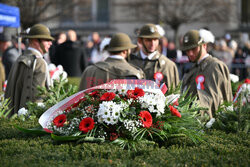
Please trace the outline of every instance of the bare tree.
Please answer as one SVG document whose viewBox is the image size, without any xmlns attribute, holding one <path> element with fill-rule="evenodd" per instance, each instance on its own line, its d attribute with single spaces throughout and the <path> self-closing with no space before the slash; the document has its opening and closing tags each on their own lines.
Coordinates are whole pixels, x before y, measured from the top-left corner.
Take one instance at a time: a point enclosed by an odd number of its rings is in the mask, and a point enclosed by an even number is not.
<svg viewBox="0 0 250 167">
<path fill-rule="evenodd" d="M 178 41 L 178 36 L 177 36 L 180 26 L 184 24 L 196 22 L 228 22 L 230 18 L 228 16 L 229 11 L 230 13 L 231 7 L 231 1 L 229 0 L 160 0 L 158 1 L 160 8 L 161 12 L 161 21 L 166 24 L 170 26 L 174 31 L 175 33 L 174 37 L 176 42 Z"/>
</svg>

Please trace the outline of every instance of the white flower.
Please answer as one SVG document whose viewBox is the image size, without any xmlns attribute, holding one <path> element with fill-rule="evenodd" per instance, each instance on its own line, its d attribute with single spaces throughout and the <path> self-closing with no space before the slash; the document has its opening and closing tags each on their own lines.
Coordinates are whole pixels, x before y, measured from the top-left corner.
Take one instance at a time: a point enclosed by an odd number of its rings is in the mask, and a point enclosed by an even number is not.
<svg viewBox="0 0 250 167">
<path fill-rule="evenodd" d="M 156 113 L 157 117 L 158 116 L 164 113 L 165 104 L 165 100 L 166 100 L 165 96 L 160 95 L 158 94 L 150 93 L 146 92 L 144 96 L 138 98 L 139 101 L 142 107 L 142 108 L 147 109 L 148 109 L 150 113 Z"/>
<path fill-rule="evenodd" d="M 102 122 L 102 121 L 108 124 L 112 124 L 112 125 L 117 123 L 120 116 L 120 113 L 125 105 L 121 104 L 116 104 L 115 102 L 111 101 L 106 101 L 102 102 L 99 106 L 99 109 L 97 114 L 98 118 L 98 121 Z"/>
<path fill-rule="evenodd" d="M 18 112 L 18 116 L 25 115 L 29 114 L 28 113 L 28 110 L 23 107 L 24 108 L 19 109 Z"/>
<path fill-rule="evenodd" d="M 123 123 L 125 128 L 129 131 L 133 133 L 137 132 L 137 128 L 143 125 L 142 124 L 140 121 L 125 120 L 124 121 Z"/>
<path fill-rule="evenodd" d="M 241 87 L 243 92 L 245 92 L 247 89 L 247 84 L 244 83 Z"/>
<path fill-rule="evenodd" d="M 42 102 L 38 102 L 37 105 L 38 106 L 44 108 L 45 106 L 46 105 Z"/>
<path fill-rule="evenodd" d="M 237 75 L 231 74 L 230 73 L 230 78 L 233 83 L 235 83 L 239 81 L 239 77 Z"/>
<path fill-rule="evenodd" d="M 233 105 L 229 105 L 231 106 L 226 107 L 226 110 L 230 111 L 234 111 Z"/>
<path fill-rule="evenodd" d="M 215 118 L 211 118 L 209 122 L 207 122 L 206 126 L 207 128 L 211 128 L 214 122 L 215 122 Z"/>
</svg>

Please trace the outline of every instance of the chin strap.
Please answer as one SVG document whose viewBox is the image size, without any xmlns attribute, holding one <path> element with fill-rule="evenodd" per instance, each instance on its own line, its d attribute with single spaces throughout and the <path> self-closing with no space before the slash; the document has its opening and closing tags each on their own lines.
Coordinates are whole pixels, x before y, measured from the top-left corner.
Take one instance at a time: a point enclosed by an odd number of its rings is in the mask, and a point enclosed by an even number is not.
<svg viewBox="0 0 250 167">
<path fill-rule="evenodd" d="M 200 50 L 197 57 L 196 58 L 193 62 L 193 63 L 197 63 L 201 56 L 202 49 L 202 45 L 200 45 Z M 189 60 L 190 62 L 190 59 Z"/>
<path fill-rule="evenodd" d="M 42 39 L 38 39 L 39 44 L 43 52 L 44 55 L 46 52 L 45 48 L 41 40 Z"/>
<path fill-rule="evenodd" d="M 144 49 L 146 52 L 147 53 L 149 54 L 154 53 L 149 51 L 148 50 L 145 45 L 142 39 L 142 45 Z M 157 50 L 157 49 L 156 48 L 156 50 Z"/>
</svg>

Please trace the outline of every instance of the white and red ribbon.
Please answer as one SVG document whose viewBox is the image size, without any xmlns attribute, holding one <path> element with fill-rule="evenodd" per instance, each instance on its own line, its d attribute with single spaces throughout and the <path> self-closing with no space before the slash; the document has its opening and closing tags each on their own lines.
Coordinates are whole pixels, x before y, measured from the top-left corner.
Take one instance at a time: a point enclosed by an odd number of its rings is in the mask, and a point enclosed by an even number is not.
<svg viewBox="0 0 250 167">
<path fill-rule="evenodd" d="M 197 89 L 200 90 L 200 89 L 204 90 L 204 85 L 205 79 L 204 75 L 199 75 L 196 77 Z"/>
<path fill-rule="evenodd" d="M 246 78 L 248 79 L 245 79 L 244 83 L 238 86 L 237 91 L 233 99 L 234 104 L 236 101 L 237 103 L 237 99 L 241 92 L 242 92 L 243 88 L 243 87 L 247 87 L 248 84 L 250 84 L 250 79 Z"/>
</svg>

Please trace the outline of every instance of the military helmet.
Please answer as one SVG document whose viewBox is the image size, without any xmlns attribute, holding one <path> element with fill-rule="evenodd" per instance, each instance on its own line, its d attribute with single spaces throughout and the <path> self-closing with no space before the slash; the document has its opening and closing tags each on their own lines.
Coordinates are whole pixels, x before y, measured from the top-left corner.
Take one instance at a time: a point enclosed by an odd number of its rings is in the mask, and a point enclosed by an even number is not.
<svg viewBox="0 0 250 167">
<path fill-rule="evenodd" d="M 151 24 L 147 24 L 143 26 L 140 30 L 138 37 L 143 38 L 160 38 L 162 37 L 159 32 L 156 26 L 157 25 Z"/>
<path fill-rule="evenodd" d="M 112 52 L 115 51 L 121 51 L 134 48 L 137 46 L 133 44 L 132 44 L 130 39 L 128 35 L 124 33 L 118 33 L 116 34 L 112 37 L 108 47 L 107 50 Z"/>
<path fill-rule="evenodd" d="M 27 35 L 24 35 L 24 38 L 33 39 L 42 39 L 53 40 L 55 39 L 51 36 L 50 31 L 45 25 L 41 24 L 36 24 L 30 28 L 30 30 Z"/>
<path fill-rule="evenodd" d="M 183 39 L 183 43 L 181 49 L 181 50 L 186 51 L 192 49 L 205 43 L 203 39 L 201 38 L 198 30 L 192 30 L 188 31 L 184 36 Z"/>
</svg>

